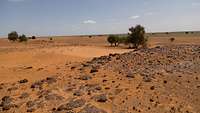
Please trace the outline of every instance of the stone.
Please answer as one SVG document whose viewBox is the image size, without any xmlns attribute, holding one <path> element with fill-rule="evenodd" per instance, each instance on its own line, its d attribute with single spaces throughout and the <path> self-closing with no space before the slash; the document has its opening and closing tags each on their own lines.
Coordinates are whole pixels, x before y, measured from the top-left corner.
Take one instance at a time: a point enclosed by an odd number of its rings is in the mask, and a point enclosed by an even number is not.
<svg viewBox="0 0 200 113">
<path fill-rule="evenodd" d="M 83 109 L 78 112 L 79 113 L 107 113 L 105 110 L 97 108 L 96 106 L 92 105 L 88 105 L 90 104 L 86 105 Z"/>
<path fill-rule="evenodd" d="M 27 83 L 29 81 L 26 79 L 21 80 L 17 81 L 22 84 L 23 83 Z"/>
<path fill-rule="evenodd" d="M 13 98 L 12 98 L 9 96 L 4 96 L 2 99 L 2 101 L 0 105 L 1 106 L 3 111 L 5 111 L 9 110 L 14 107 L 16 107 L 15 103 L 14 105 L 13 102 Z"/>
<path fill-rule="evenodd" d="M 90 73 L 94 73 L 98 72 L 98 69 L 94 67 L 93 67 L 90 72 Z"/>
<path fill-rule="evenodd" d="M 81 91 L 80 90 L 76 90 L 73 94 L 75 96 L 81 96 L 85 94 Z"/>
<path fill-rule="evenodd" d="M 95 100 L 95 101 L 100 102 L 106 102 L 107 101 L 107 97 L 106 94 L 99 94 L 101 95 L 97 95 L 93 97 Z"/>
<path fill-rule="evenodd" d="M 47 77 L 45 82 L 47 82 L 49 84 L 55 83 L 57 81 L 55 77 Z"/>
<path fill-rule="evenodd" d="M 78 79 L 84 80 L 88 80 L 92 79 L 92 77 L 88 75 L 84 75 L 82 76 Z"/>
</svg>

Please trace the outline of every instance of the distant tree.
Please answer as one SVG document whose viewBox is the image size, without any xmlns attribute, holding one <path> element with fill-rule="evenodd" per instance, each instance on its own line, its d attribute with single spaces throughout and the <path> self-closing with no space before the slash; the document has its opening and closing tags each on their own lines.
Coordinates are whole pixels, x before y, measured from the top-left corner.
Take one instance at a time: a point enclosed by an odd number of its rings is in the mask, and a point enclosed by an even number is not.
<svg viewBox="0 0 200 113">
<path fill-rule="evenodd" d="M 175 38 L 171 37 L 173 38 L 170 38 L 170 41 L 173 42 L 175 41 Z"/>
<path fill-rule="evenodd" d="M 169 34 L 169 32 L 166 32 L 166 34 Z"/>
<path fill-rule="evenodd" d="M 146 38 L 145 37 L 145 28 L 143 26 L 139 25 L 138 25 L 134 27 L 132 27 L 128 30 L 131 32 L 128 37 L 129 39 L 128 38 L 129 43 L 131 43 L 135 49 L 136 48 L 137 48 L 141 45 L 142 46 L 146 45 L 148 39 Z"/>
<path fill-rule="evenodd" d="M 91 34 L 89 37 L 90 38 L 92 38 Z"/>
<path fill-rule="evenodd" d="M 31 39 L 36 39 L 36 36 L 32 36 Z"/>
<path fill-rule="evenodd" d="M 113 45 L 113 43 L 116 47 L 119 43 L 119 37 L 116 35 L 109 35 L 107 39 L 107 40 L 111 45 L 112 47 Z"/>
<path fill-rule="evenodd" d="M 11 32 L 8 34 L 8 40 L 12 41 L 16 41 L 18 38 L 18 33 L 15 31 Z"/>
<path fill-rule="evenodd" d="M 27 42 L 28 41 L 28 37 L 25 36 L 27 35 L 21 34 L 23 35 L 19 36 L 19 42 Z"/>
<path fill-rule="evenodd" d="M 185 34 L 189 34 L 189 32 L 185 32 Z"/>
<path fill-rule="evenodd" d="M 51 37 L 48 39 L 51 41 L 54 39 Z"/>
</svg>

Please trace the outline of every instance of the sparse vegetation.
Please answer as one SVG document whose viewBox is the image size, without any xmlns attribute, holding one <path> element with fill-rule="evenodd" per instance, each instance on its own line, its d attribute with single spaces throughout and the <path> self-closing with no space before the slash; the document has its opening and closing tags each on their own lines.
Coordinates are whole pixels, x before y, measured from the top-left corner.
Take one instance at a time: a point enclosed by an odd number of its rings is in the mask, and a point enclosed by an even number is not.
<svg viewBox="0 0 200 113">
<path fill-rule="evenodd" d="M 19 36 L 19 42 L 27 42 L 28 41 L 28 37 L 25 36 L 27 35 L 21 34 L 23 35 Z"/>
<path fill-rule="evenodd" d="M 117 46 L 119 41 L 119 37 L 116 35 L 109 35 L 107 39 L 107 40 L 111 45 L 112 47 L 114 43 L 115 46 Z"/>
<path fill-rule="evenodd" d="M 20 37 L 16 31 L 14 31 L 8 34 L 8 40 L 13 41 L 25 42 L 28 41 L 28 40 L 30 38 L 26 37 L 26 35 L 22 34 Z"/>
<path fill-rule="evenodd" d="M 13 41 L 17 41 L 18 39 L 18 33 L 15 31 L 14 31 L 8 34 L 8 40 Z"/>
<path fill-rule="evenodd" d="M 132 27 L 129 29 L 130 33 L 128 33 L 128 36 L 121 36 L 121 37 L 117 35 L 109 35 L 109 38 L 108 36 L 107 40 L 111 45 L 112 47 L 114 43 L 115 46 L 117 46 L 122 43 L 126 45 L 129 45 L 130 48 L 138 48 L 139 46 L 146 47 L 147 47 L 147 43 L 148 39 L 147 36 L 145 39 L 145 30 L 143 26 L 139 25 L 135 26 L 137 27 Z"/>
</svg>

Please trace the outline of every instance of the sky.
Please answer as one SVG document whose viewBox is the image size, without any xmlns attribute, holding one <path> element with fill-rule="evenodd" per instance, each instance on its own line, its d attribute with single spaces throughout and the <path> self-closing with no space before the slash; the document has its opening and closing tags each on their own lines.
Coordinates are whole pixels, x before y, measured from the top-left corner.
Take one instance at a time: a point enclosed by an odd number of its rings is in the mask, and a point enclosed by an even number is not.
<svg viewBox="0 0 200 113">
<path fill-rule="evenodd" d="M 56 35 L 75 35 L 98 34 L 125 33 L 127 33 L 129 28 L 138 24 L 143 25 L 146 29 L 147 32 L 159 32 L 182 31 L 200 31 L 200 0 L 0 0 L 0 36 L 7 36 L 8 33 L 12 31 L 16 31 L 20 34 L 33 35 L 39 36 Z"/>
</svg>

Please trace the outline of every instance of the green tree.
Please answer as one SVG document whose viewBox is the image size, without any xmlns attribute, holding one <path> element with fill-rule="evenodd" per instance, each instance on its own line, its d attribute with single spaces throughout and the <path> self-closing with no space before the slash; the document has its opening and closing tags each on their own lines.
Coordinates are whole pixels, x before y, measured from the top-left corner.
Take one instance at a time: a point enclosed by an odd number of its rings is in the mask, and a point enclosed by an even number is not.
<svg viewBox="0 0 200 113">
<path fill-rule="evenodd" d="M 107 40 L 111 45 L 112 47 L 113 45 L 114 43 L 116 47 L 118 42 L 118 37 L 115 35 L 109 35 L 107 39 Z"/>
<path fill-rule="evenodd" d="M 19 42 L 24 42 L 28 41 L 28 37 L 27 39 L 26 35 L 22 34 L 23 35 L 19 36 Z"/>
<path fill-rule="evenodd" d="M 128 42 L 132 44 L 134 48 L 138 48 L 141 44 L 141 46 L 145 46 L 148 40 L 149 39 L 145 38 L 145 28 L 143 26 L 139 25 L 138 25 L 134 27 L 132 27 L 129 29 L 130 33 L 128 37 Z"/>
<path fill-rule="evenodd" d="M 8 40 L 12 41 L 16 41 L 18 38 L 18 33 L 15 31 L 11 32 L 8 34 Z"/>
<path fill-rule="evenodd" d="M 36 36 L 32 36 L 31 39 L 36 39 Z"/>
</svg>

